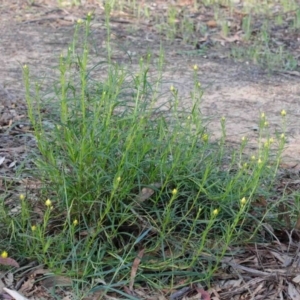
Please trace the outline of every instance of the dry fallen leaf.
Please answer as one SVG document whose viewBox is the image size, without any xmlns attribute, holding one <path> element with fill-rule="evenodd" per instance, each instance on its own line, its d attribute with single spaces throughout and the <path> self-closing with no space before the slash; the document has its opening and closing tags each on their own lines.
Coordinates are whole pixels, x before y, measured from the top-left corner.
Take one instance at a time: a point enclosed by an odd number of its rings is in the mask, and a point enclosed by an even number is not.
<svg viewBox="0 0 300 300">
<path fill-rule="evenodd" d="M 17 162 L 16 161 L 12 161 L 9 165 L 8 168 L 13 168 L 16 164 Z"/>
<path fill-rule="evenodd" d="M 20 294 L 16 291 L 8 289 L 9 288 L 3 288 L 4 291 L 11 296 L 16 300 L 28 300 L 30 299 L 26 298 Z"/>
<path fill-rule="evenodd" d="M 33 289 L 35 282 L 35 278 L 32 276 L 30 276 L 22 285 L 19 291 L 23 293 L 23 294 L 27 294 L 28 293 Z"/>
<path fill-rule="evenodd" d="M 149 187 L 144 187 L 146 188 L 142 188 L 141 192 L 136 196 L 136 198 L 138 202 L 142 202 L 148 199 L 154 194 L 155 190 Z M 159 183 L 156 183 L 149 185 L 154 187 L 152 188 L 160 188 L 161 186 L 161 184 Z"/>
<path fill-rule="evenodd" d="M 14 279 L 14 274 L 10 272 L 8 273 L 7 273 L 2 277 L 2 281 L 6 287 L 11 287 L 13 285 Z"/>
<path fill-rule="evenodd" d="M 47 289 L 50 289 L 56 286 L 71 286 L 72 284 L 72 280 L 68 277 L 56 275 L 49 275 L 40 281 L 41 286 L 42 286 Z"/>
<path fill-rule="evenodd" d="M 212 20 L 207 21 L 206 24 L 208 27 L 213 28 L 214 28 L 218 26 L 216 21 L 212 19 Z"/>
<path fill-rule="evenodd" d="M 5 160 L 5 157 L 0 157 L 0 167 L 2 165 Z"/>
<path fill-rule="evenodd" d="M 138 202 L 142 202 L 146 200 L 152 196 L 154 192 L 154 190 L 149 188 L 143 188 L 139 194 L 138 194 L 136 198 Z"/>
<path fill-rule="evenodd" d="M 294 300 L 299 300 L 300 298 L 300 294 L 299 292 L 293 284 L 289 282 L 288 285 L 288 293 L 291 299 Z"/>
<path fill-rule="evenodd" d="M 130 279 L 129 288 L 130 291 L 133 291 L 134 279 L 135 279 L 138 268 L 139 265 L 144 254 L 145 249 L 142 249 L 138 254 L 136 258 L 135 258 L 132 266 Z"/>
<path fill-rule="evenodd" d="M 179 298 L 179 299 L 183 297 L 185 295 L 191 291 L 191 288 L 189 287 L 185 287 L 181 288 L 182 289 L 176 291 L 170 295 L 169 299 L 171 300 L 175 300 Z"/>
<path fill-rule="evenodd" d="M 5 285 L 1 279 L 0 282 L 0 296 L 3 292 L 3 288 L 5 287 Z M 1 295 L 0 298 L 1 300 Z"/>
<path fill-rule="evenodd" d="M 19 268 L 19 264 L 13 259 L 9 257 L 8 258 L 4 258 L 0 257 L 0 264 L 8 266 L 13 266 Z"/>
</svg>

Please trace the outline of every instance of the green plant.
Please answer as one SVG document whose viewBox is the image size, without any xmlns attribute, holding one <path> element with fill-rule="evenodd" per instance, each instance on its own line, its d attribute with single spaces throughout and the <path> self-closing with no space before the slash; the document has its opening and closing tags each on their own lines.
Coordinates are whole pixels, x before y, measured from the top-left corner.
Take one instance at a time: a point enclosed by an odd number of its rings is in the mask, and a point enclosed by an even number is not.
<svg viewBox="0 0 300 300">
<path fill-rule="evenodd" d="M 175 86 L 170 85 L 169 100 L 161 104 L 159 95 L 160 72 L 156 83 L 149 80 L 148 73 L 152 60 L 150 53 L 139 61 L 139 70 L 133 73 L 111 62 L 111 46 L 107 45 L 108 65 L 97 65 L 89 70 L 89 29 L 91 18 L 90 13 L 85 21 L 79 21 L 76 26 L 73 44 L 59 58 L 59 81 L 55 88 L 56 99 L 52 107 L 51 128 L 45 126 L 44 120 L 51 117 L 43 114 L 44 103 L 40 100 L 39 85 L 36 83 L 36 96 L 32 96 L 30 74 L 28 66 L 23 67 L 28 113 L 37 142 L 39 152 L 35 160 L 37 168 L 35 175 L 43 181 L 44 187 L 39 201 L 30 201 L 30 195 L 20 196 L 21 206 L 20 216 L 10 216 L 3 210 L 10 223 L 10 238 L 20 257 L 39 260 L 56 272 L 64 272 L 85 282 L 92 278 L 102 278 L 104 283 L 97 289 L 122 293 L 122 286 L 128 284 L 133 261 L 141 249 L 145 252 L 136 277 L 136 284 L 173 288 L 181 285 L 181 279 L 186 279 L 185 284 L 193 282 L 209 282 L 229 246 L 254 240 L 262 222 L 273 207 L 259 215 L 254 214 L 256 198 L 263 194 L 271 194 L 285 140 L 284 131 L 277 137 L 270 137 L 266 116 L 262 114 L 259 119 L 258 151 L 251 158 L 243 154 L 248 141 L 245 136 L 236 150 L 226 146 L 226 118 L 221 119 L 222 138 L 218 141 L 213 141 L 200 109 L 203 90 L 197 76 L 198 66 L 194 65 L 190 75 L 194 85 L 191 95 L 191 107 L 184 108 L 180 104 L 180 95 Z M 106 78 L 96 83 L 91 80 L 91 71 L 101 67 L 101 72 L 106 72 Z M 85 37 L 82 49 L 77 45 L 78 27 L 85 25 Z M 106 4 L 107 44 L 110 44 L 109 18 L 112 7 Z M 40 221 L 35 214 L 33 208 L 38 205 L 42 206 Z M 157 69 L 162 70 L 164 55 L 161 49 Z M 277 159 L 269 159 L 274 150 Z M 78 66 L 78 72 L 73 72 L 72 65 Z M 285 120 L 286 113 L 282 111 L 282 116 Z M 276 149 L 271 149 L 278 142 Z"/>
</svg>

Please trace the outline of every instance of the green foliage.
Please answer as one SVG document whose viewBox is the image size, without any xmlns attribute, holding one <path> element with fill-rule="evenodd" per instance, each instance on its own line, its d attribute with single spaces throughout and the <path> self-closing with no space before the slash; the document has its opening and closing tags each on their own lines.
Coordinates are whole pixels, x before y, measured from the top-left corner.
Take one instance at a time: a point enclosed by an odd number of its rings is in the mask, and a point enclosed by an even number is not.
<svg viewBox="0 0 300 300">
<path fill-rule="evenodd" d="M 216 270 L 221 259 L 230 245 L 255 240 L 257 231 L 268 210 L 258 216 L 253 213 L 253 204 L 260 194 L 270 194 L 285 140 L 284 135 L 273 138 L 269 136 L 266 115 L 260 116 L 259 150 L 250 158 L 243 154 L 248 141 L 244 137 L 238 150 L 226 146 L 226 120 L 221 118 L 222 138 L 217 141 L 213 140 L 200 109 L 203 91 L 197 79 L 197 65 L 190 73 L 195 86 L 191 94 L 191 108 L 180 107 L 180 98 L 176 87 L 170 86 L 169 100 L 161 101 L 158 90 L 160 79 L 155 84 L 147 78 L 152 55 L 140 60 L 139 70 L 133 74 L 108 59 L 108 65 L 99 65 L 88 69 L 88 40 L 91 15 L 88 15 L 86 23 L 78 22 L 75 32 L 74 42 L 59 60 L 60 82 L 55 86 L 56 98 L 51 107 L 52 117 L 43 114 L 45 104 L 40 100 L 38 84 L 36 89 L 37 95 L 33 98 L 30 87 L 30 74 L 27 65 L 23 68 L 29 117 L 33 126 L 39 152 L 35 161 L 37 166 L 36 175 L 44 184 L 44 199 L 32 204 L 25 196 L 21 197 L 21 214 L 17 217 L 6 215 L 10 223 L 11 241 L 20 249 L 19 255 L 45 263 L 50 269 L 86 279 L 98 277 L 104 278 L 107 284 L 101 288 L 113 291 L 113 284 L 120 282 L 127 285 L 133 261 L 140 249 L 146 249 L 136 280 L 155 287 L 162 285 L 171 287 L 179 283 L 181 278 L 188 278 L 189 282 L 208 281 Z M 81 52 L 76 42 L 78 29 L 83 23 L 86 27 L 85 43 Z M 97 82 L 92 79 L 91 71 L 101 67 L 101 72 L 106 72 L 106 79 Z M 42 219 L 38 222 L 33 207 L 38 204 L 42 207 Z M 270 160 L 275 144 L 276 159 Z M 107 8 L 107 23 L 111 9 Z M 253 233 L 252 227 L 254 223 L 256 228 Z M 108 58 L 111 50 L 108 45 Z M 72 68 L 77 65 L 77 72 Z"/>
</svg>

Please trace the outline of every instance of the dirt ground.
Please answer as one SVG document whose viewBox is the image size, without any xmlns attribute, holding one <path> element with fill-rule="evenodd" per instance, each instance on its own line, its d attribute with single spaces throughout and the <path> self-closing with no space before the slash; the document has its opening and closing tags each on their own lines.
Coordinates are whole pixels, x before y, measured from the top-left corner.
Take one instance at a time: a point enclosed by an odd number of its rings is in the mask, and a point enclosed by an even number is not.
<svg viewBox="0 0 300 300">
<path fill-rule="evenodd" d="M 287 110 L 287 146 L 284 152 L 284 161 L 282 166 L 300 172 L 300 84 L 300 72 L 277 72 L 271 75 L 259 66 L 246 61 L 237 63 L 225 58 L 222 47 L 209 50 L 206 55 L 192 55 L 196 47 L 184 44 L 176 38 L 173 42 L 163 41 L 165 52 L 165 63 L 161 92 L 163 100 L 170 96 L 170 85 L 175 86 L 178 90 L 182 105 L 187 106 L 191 105 L 190 94 L 193 87 L 193 65 L 199 65 L 198 77 L 204 89 L 202 111 L 209 119 L 208 129 L 216 139 L 220 134 L 220 120 L 223 115 L 226 119 L 227 140 L 235 145 L 240 143 L 242 137 L 247 136 L 255 152 L 255 141 L 258 136 L 258 122 L 260 113 L 265 112 L 271 131 L 281 133 L 281 109 Z M 26 160 L 27 154 L 35 145 L 27 117 L 22 78 L 22 65 L 28 64 L 32 77 L 40 80 L 43 86 L 41 94 L 45 96 L 51 88 L 51 84 L 57 79 L 57 67 L 59 55 L 67 49 L 72 40 L 76 20 L 85 17 L 88 11 L 95 10 L 95 17 L 92 23 L 91 66 L 106 59 L 105 41 L 106 37 L 105 19 L 102 7 L 93 4 L 78 8 L 57 8 L 55 0 L 40 0 L 29 6 L 26 0 L 2 0 L 0 4 L 0 167 L 0 193 L 6 189 L 2 185 L 2 178 L 12 176 L 16 167 L 22 163 L 30 165 Z M 138 24 L 128 16 L 119 13 L 111 16 L 113 54 L 112 59 L 133 71 L 138 69 L 138 59 L 150 50 L 154 57 L 154 63 L 158 59 L 161 38 L 154 29 L 151 23 L 143 22 Z M 154 79 L 158 73 L 154 65 L 149 70 L 150 78 Z M 157 0 L 154 9 L 167 2 Z M 94 76 L 100 80 L 105 75 L 100 72 Z"/>
<path fill-rule="evenodd" d="M 284 153 L 284 166 L 298 169 L 300 165 L 300 103 L 299 99 L 300 93 L 299 76 L 298 72 L 269 74 L 260 67 L 247 62 L 235 63 L 231 60 L 225 59 L 220 48 L 217 55 L 192 55 L 194 48 L 177 40 L 164 43 L 165 63 L 161 95 L 167 95 L 171 84 L 177 88 L 183 105 L 190 105 L 189 94 L 193 87 L 193 73 L 192 68 L 195 63 L 199 66 L 199 80 L 205 89 L 202 106 L 203 113 L 210 118 L 209 130 L 217 138 L 220 134 L 220 117 L 226 117 L 227 139 L 233 143 L 239 143 L 242 136 L 247 136 L 253 144 L 257 136 L 258 121 L 261 111 L 266 114 L 271 130 L 281 132 L 281 118 L 280 113 L 283 108 L 287 111 L 287 147 Z M 55 78 L 55 71 L 60 53 L 66 50 L 73 37 L 74 23 L 78 18 L 84 18 L 87 12 L 95 7 L 87 5 L 83 8 L 68 8 L 60 9 L 55 6 L 55 1 L 36 1 L 37 5 L 28 6 L 25 1 L 2 1 L 0 8 L 0 63 L 1 67 L 0 78 L 0 156 L 7 159 L 0 164 L 1 172 L 18 164 L 20 157 L 26 150 L 25 143 L 29 148 L 33 146 L 32 137 L 25 133 L 28 125 L 22 79 L 22 66 L 27 63 L 33 77 L 42 80 L 43 86 L 48 87 Z M 137 24 L 133 21 L 120 15 L 111 17 L 112 31 L 112 42 L 114 49 L 113 60 L 128 66 L 130 55 L 133 59 L 129 67 L 132 71 L 138 68 L 138 59 L 150 49 L 154 56 L 158 57 L 161 39 L 149 23 Z M 91 65 L 105 59 L 105 26 L 103 9 L 101 5 L 96 8 L 92 28 L 93 45 L 91 51 Z M 157 72 L 154 66 L 150 71 L 150 75 L 154 77 Z"/>
</svg>

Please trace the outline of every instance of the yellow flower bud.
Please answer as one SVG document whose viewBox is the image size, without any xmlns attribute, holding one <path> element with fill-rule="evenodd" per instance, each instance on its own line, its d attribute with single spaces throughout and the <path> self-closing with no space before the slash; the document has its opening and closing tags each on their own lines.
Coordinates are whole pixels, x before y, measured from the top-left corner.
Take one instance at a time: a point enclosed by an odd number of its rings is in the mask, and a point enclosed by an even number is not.
<svg viewBox="0 0 300 300">
<path fill-rule="evenodd" d="M 175 195 L 178 193 L 178 190 L 176 188 L 172 190 L 172 195 L 176 196 Z"/>
<path fill-rule="evenodd" d="M 219 212 L 219 209 L 214 209 L 212 213 L 213 216 L 217 216 Z"/>
<path fill-rule="evenodd" d="M 247 201 L 245 197 L 243 197 L 240 201 L 241 205 L 245 205 Z"/>
<path fill-rule="evenodd" d="M 202 140 L 203 142 L 207 142 L 208 140 L 208 133 L 207 135 L 206 133 L 202 135 Z"/>
<path fill-rule="evenodd" d="M 8 256 L 8 255 L 7 251 L 3 251 L 1 254 L 2 259 L 3 258 L 7 258 Z"/>
<path fill-rule="evenodd" d="M 283 117 L 286 116 L 286 111 L 283 109 L 281 112 L 281 116 Z"/>
<path fill-rule="evenodd" d="M 52 203 L 50 199 L 48 199 L 45 201 L 45 205 L 48 207 L 50 207 Z"/>
</svg>

